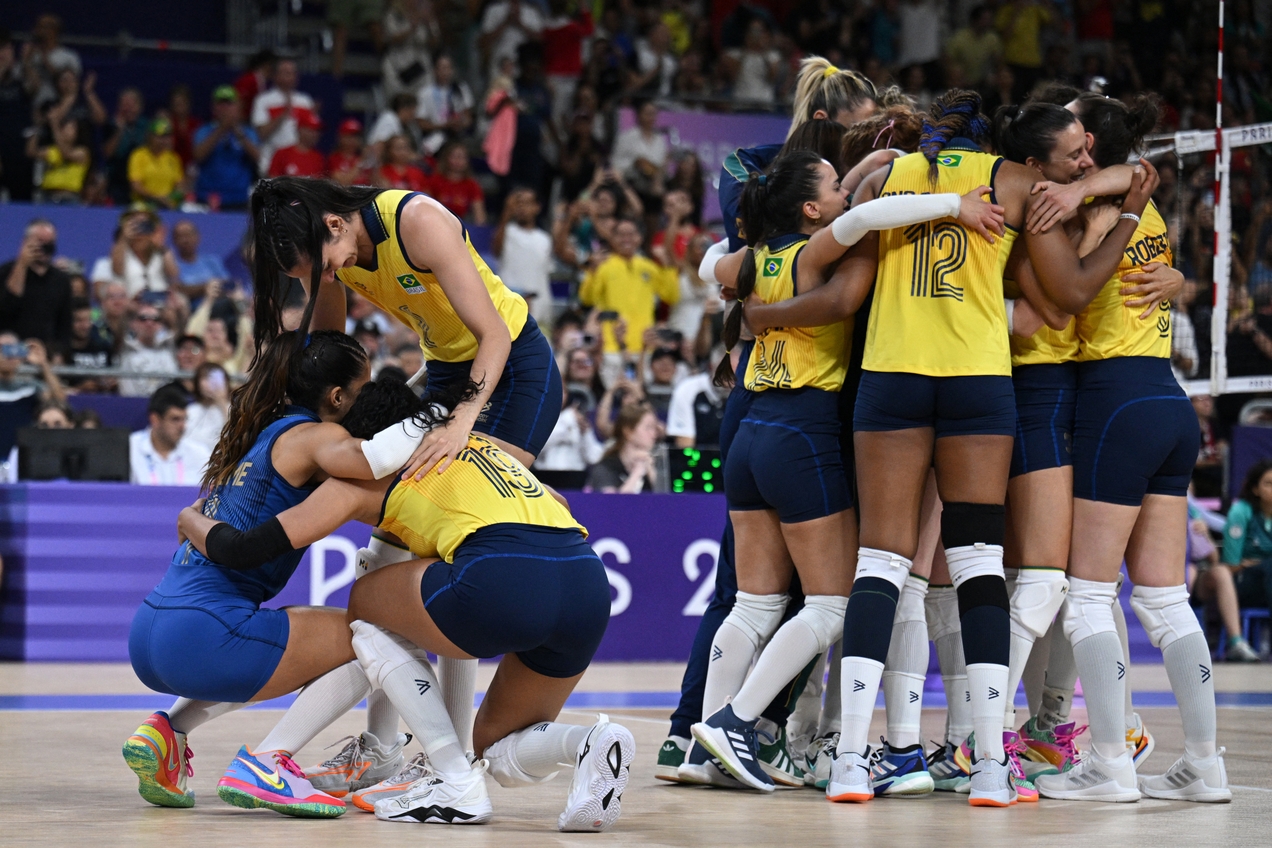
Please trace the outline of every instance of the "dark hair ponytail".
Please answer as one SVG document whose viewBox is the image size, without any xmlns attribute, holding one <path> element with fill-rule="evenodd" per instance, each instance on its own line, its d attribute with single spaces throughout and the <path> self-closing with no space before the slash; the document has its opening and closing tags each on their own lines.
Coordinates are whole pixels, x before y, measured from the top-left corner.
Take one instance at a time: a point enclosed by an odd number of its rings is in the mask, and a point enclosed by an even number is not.
<svg viewBox="0 0 1272 848">
<path fill-rule="evenodd" d="M 1076 98 L 1078 115 L 1087 131 L 1094 136 L 1094 144 L 1091 150 L 1092 159 L 1101 169 L 1120 164 L 1126 164 L 1132 153 L 1141 147 L 1144 137 L 1155 128 L 1160 112 L 1159 101 L 1155 95 L 1135 95 L 1125 102 L 1092 93 L 1085 93 Z"/>
<path fill-rule="evenodd" d="M 802 205 L 807 201 L 816 199 L 819 189 L 817 167 L 825 160 L 815 152 L 808 150 L 797 150 L 780 155 L 770 166 L 767 174 L 752 172 L 742 190 L 738 208 L 740 230 L 748 245 L 748 253 L 740 268 L 736 286 L 737 300 L 724 321 L 721 339 L 730 351 L 740 339 L 744 302 L 753 293 L 756 281 L 755 250 L 773 237 L 800 231 L 804 219 Z M 717 368 L 715 379 L 717 386 L 731 385 L 732 377 L 729 358 L 725 357 Z"/>
<path fill-rule="evenodd" d="M 918 147 L 930 164 L 929 179 L 935 181 L 937 173 L 937 158 L 954 137 L 965 136 L 978 143 L 986 140 L 989 135 L 989 122 L 981 113 L 981 96 L 972 90 L 952 89 L 939 96 L 931 105 L 928 117 L 924 119 Z"/>
<path fill-rule="evenodd" d="M 450 412 L 459 404 L 470 400 L 479 393 L 481 387 L 469 380 L 457 382 L 439 392 L 431 393 L 424 399 L 419 398 L 405 382 L 394 376 L 386 375 L 364 384 L 359 395 L 341 423 L 354 438 L 369 439 L 379 431 L 411 417 L 427 428 L 441 426 L 451 420 Z M 435 404 L 449 410 L 443 414 L 437 411 Z"/>
<path fill-rule="evenodd" d="M 356 186 L 345 187 L 328 180 L 283 176 L 258 182 L 250 201 L 255 292 L 254 309 L 255 338 L 257 351 L 252 364 L 254 369 L 267 345 L 282 332 L 283 297 L 286 290 L 285 273 L 303 261 L 309 261 L 311 266 L 308 302 L 299 329 L 302 337 L 308 331 L 319 292 L 322 274 L 322 246 L 333 238 L 322 217 L 334 213 L 347 221 L 362 208 L 373 201 L 382 189 Z"/>
<path fill-rule="evenodd" d="M 367 367 L 368 359 L 364 350 L 350 337 L 338 331 L 319 331 L 307 336 L 297 331 L 283 332 L 258 352 L 248 380 L 231 393 L 229 414 L 204 474 L 202 485 L 205 493 L 227 483 L 238 464 L 248 452 L 265 427 L 283 415 L 288 403 L 303 407 L 317 413 L 326 392 L 333 387 L 348 387 Z"/>
<path fill-rule="evenodd" d="M 812 119 L 794 129 L 779 152 L 779 156 L 801 150 L 813 152 L 830 163 L 835 167 L 837 173 L 841 172 L 841 153 L 842 141 L 847 130 L 841 123 L 828 119 Z"/>
<path fill-rule="evenodd" d="M 998 107 L 993 120 L 993 137 L 996 151 L 1010 161 L 1023 164 L 1031 157 L 1042 163 L 1050 162 L 1058 134 L 1076 122 L 1078 117 L 1061 106 L 1044 102 L 1033 102 L 1022 106 L 1006 105 Z"/>
</svg>

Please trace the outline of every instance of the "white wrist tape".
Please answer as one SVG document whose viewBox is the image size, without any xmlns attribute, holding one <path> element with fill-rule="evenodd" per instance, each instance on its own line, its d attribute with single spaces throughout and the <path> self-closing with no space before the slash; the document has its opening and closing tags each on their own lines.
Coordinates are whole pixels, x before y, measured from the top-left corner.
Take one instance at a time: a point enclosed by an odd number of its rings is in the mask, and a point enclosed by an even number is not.
<svg viewBox="0 0 1272 848">
<path fill-rule="evenodd" d="M 381 479 L 399 470 L 408 461 L 427 431 L 415 418 L 409 418 L 380 431 L 373 438 L 362 443 L 361 448 L 369 464 L 375 479 Z"/>
<path fill-rule="evenodd" d="M 699 268 L 699 277 L 705 282 L 718 285 L 719 283 L 715 275 L 715 268 L 719 261 L 729 253 L 727 240 L 722 240 L 712 245 L 705 253 Z"/>
<path fill-rule="evenodd" d="M 933 195 L 902 195 L 880 198 L 866 202 L 840 215 L 831 225 L 832 234 L 838 243 L 846 247 L 854 246 L 870 231 L 891 229 L 946 217 L 957 217 L 961 203 L 961 195 L 949 193 Z"/>
<path fill-rule="evenodd" d="M 1005 307 L 1007 326 L 1010 336 L 1014 331 L 1014 309 L 1017 302 L 1013 299 L 1005 299 Z"/>
</svg>

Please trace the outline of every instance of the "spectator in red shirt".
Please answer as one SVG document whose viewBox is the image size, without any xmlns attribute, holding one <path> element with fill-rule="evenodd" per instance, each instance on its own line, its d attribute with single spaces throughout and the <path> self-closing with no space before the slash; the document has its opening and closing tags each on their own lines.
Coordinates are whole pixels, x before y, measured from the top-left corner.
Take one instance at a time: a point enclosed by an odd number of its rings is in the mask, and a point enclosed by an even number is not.
<svg viewBox="0 0 1272 848">
<path fill-rule="evenodd" d="M 282 176 L 323 177 L 326 172 L 326 162 L 321 152 L 315 149 L 320 135 L 322 124 L 316 115 L 308 111 L 298 111 L 297 116 L 297 144 L 277 150 L 272 159 L 269 171 L 271 177 Z"/>
<path fill-rule="evenodd" d="M 248 69 L 234 81 L 233 85 L 238 94 L 245 120 L 250 120 L 255 99 L 261 93 L 267 89 L 269 82 L 273 77 L 277 57 L 271 49 L 263 49 L 249 58 Z"/>
<path fill-rule="evenodd" d="M 571 0 L 552 0 L 549 4 L 551 16 L 543 29 L 544 67 L 547 85 L 552 94 L 553 108 L 552 119 L 562 137 L 566 135 L 574 101 L 574 95 L 582 70 L 582 50 L 584 41 L 592 35 L 595 28 L 590 12 L 583 8 L 571 17 L 569 11 Z"/>
<path fill-rule="evenodd" d="M 168 116 L 173 128 L 174 144 L 173 148 L 181 160 L 183 168 L 189 168 L 193 161 L 193 136 L 201 123 L 192 115 L 191 92 L 186 84 L 178 84 L 171 89 L 168 110 Z"/>
<path fill-rule="evenodd" d="M 362 123 L 355 118 L 347 118 L 339 124 L 336 148 L 329 156 L 327 162 L 327 172 L 333 180 L 342 185 L 366 185 L 370 183 L 370 176 L 364 165 L 364 157 L 362 135 Z"/>
<path fill-rule="evenodd" d="M 468 152 L 462 142 L 455 140 L 444 145 L 437 158 L 437 171 L 429 179 L 427 192 L 435 199 L 458 217 L 483 227 L 488 222 L 484 201 L 484 192 L 471 173 L 471 165 Z"/>
<path fill-rule="evenodd" d="M 684 258 L 690 242 L 700 231 L 692 220 L 693 204 L 689 195 L 684 189 L 673 189 L 668 191 L 663 200 L 663 217 L 667 225 L 655 234 L 652 241 L 653 254 L 663 265 L 678 265 Z M 665 253 L 670 244 L 670 254 Z"/>
<path fill-rule="evenodd" d="M 383 188 L 398 189 L 406 189 L 412 191 L 427 191 L 428 179 L 422 170 L 414 164 L 415 156 L 408 139 L 402 135 L 394 135 L 385 142 L 383 150 L 383 161 L 376 176 L 375 184 Z"/>
</svg>

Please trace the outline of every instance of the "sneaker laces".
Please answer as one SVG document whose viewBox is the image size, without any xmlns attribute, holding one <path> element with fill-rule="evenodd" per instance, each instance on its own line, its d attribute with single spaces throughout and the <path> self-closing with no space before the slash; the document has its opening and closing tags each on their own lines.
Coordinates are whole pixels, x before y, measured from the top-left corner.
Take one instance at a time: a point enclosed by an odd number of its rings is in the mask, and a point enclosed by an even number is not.
<svg viewBox="0 0 1272 848">
<path fill-rule="evenodd" d="M 282 768 L 290 772 L 296 777 L 304 779 L 305 777 L 303 770 L 299 768 L 289 755 L 280 751 L 273 754 L 276 763 Z"/>
<path fill-rule="evenodd" d="M 389 778 L 384 782 L 397 783 L 407 782 L 412 783 L 432 771 L 424 752 L 419 752 L 400 769 L 398 773 Z"/>
<path fill-rule="evenodd" d="M 350 765 L 362 752 L 363 746 L 363 740 L 361 736 L 347 736 L 328 746 L 323 750 L 329 749 L 347 742 L 341 750 L 333 757 L 321 763 L 323 768 L 339 768 Z"/>
<path fill-rule="evenodd" d="M 1028 749 L 1018 736 L 1014 735 L 1004 739 L 1004 749 L 1012 776 L 1020 780 L 1028 780 L 1019 757 Z"/>
<path fill-rule="evenodd" d="M 188 743 L 184 746 L 183 761 L 186 777 L 193 777 L 194 771 L 191 762 L 194 756 L 194 754 Z"/>
<path fill-rule="evenodd" d="M 1076 743 L 1076 738 L 1088 729 L 1088 725 L 1077 726 L 1075 722 L 1052 729 L 1056 747 L 1060 748 L 1068 757 L 1075 761 L 1081 759 Z"/>
</svg>

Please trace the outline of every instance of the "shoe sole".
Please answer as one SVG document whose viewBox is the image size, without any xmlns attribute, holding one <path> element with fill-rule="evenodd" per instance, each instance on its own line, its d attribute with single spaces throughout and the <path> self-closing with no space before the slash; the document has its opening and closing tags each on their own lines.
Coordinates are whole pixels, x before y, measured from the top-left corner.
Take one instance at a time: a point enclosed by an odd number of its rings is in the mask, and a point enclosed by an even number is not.
<svg viewBox="0 0 1272 848">
<path fill-rule="evenodd" d="M 408 811 L 394 816 L 382 815 L 378 810 L 374 810 L 377 820 L 393 823 L 461 825 L 478 825 L 488 823 L 493 818 L 493 809 L 487 797 L 484 804 L 475 810 L 450 807 L 429 807 Z"/>
<path fill-rule="evenodd" d="M 803 775 L 796 777 L 781 769 L 765 762 L 761 761 L 761 769 L 772 778 L 775 784 L 780 788 L 802 788 L 806 785 Z"/>
<path fill-rule="evenodd" d="M 1145 744 L 1141 749 L 1134 753 L 1132 758 L 1135 765 L 1137 766 L 1151 755 L 1155 747 L 1155 739 L 1150 733 L 1145 732 L 1143 737 Z"/>
<path fill-rule="evenodd" d="M 153 805 L 172 808 L 190 808 L 194 806 L 195 800 L 193 792 L 188 792 L 183 795 L 173 791 L 155 780 L 161 769 L 158 753 L 150 739 L 139 736 L 133 736 L 126 741 L 122 750 L 123 756 L 128 766 L 137 776 L 139 781 L 138 792 L 142 798 Z"/>
<path fill-rule="evenodd" d="M 247 791 L 233 786 L 219 784 L 217 788 L 218 797 L 229 805 L 245 809 L 268 809 L 286 816 L 305 818 L 334 818 L 343 815 L 346 809 L 344 805 L 338 807 L 331 804 L 309 803 L 284 804 L 259 798 Z"/>
<path fill-rule="evenodd" d="M 1014 797 L 1007 801 L 992 797 L 986 796 L 970 796 L 968 802 L 970 806 L 977 807 L 1003 808 L 1012 806 L 1018 802 L 1018 798 Z"/>
<path fill-rule="evenodd" d="M 875 796 L 873 792 L 863 793 L 845 792 L 837 794 L 830 794 L 829 785 L 828 783 L 827 800 L 836 803 L 864 803 L 873 800 Z"/>
<path fill-rule="evenodd" d="M 1154 792 L 1141 782 L 1140 791 L 1144 796 L 1156 799 L 1202 803 L 1230 803 L 1232 799 L 1231 790 L 1225 789 L 1214 790 L 1207 787 L 1205 791 L 1194 794 L 1186 794 L 1189 790 L 1171 790 L 1159 792 Z"/>
<path fill-rule="evenodd" d="M 378 802 L 392 800 L 406 793 L 409 787 L 409 783 L 396 790 L 389 790 L 370 796 L 369 800 L 367 796 L 356 793 L 351 797 L 349 802 L 358 809 L 367 812 L 374 813 L 374 805 Z"/>
<path fill-rule="evenodd" d="M 602 832 L 614 824 L 620 816 L 622 796 L 630 780 L 630 770 L 635 754 L 634 737 L 625 727 L 608 723 L 591 743 L 594 751 L 605 752 L 605 768 L 593 769 L 589 779 L 587 798 L 574 808 L 567 807 L 558 818 L 558 830 L 562 832 Z M 617 767 L 611 758 L 617 759 Z"/>
<path fill-rule="evenodd" d="M 731 745 L 721 745 L 714 735 L 718 728 L 713 728 L 703 724 L 695 724 L 691 729 L 695 740 L 717 759 L 732 776 L 747 787 L 764 792 L 771 792 L 775 790 L 775 784 L 761 782 L 744 767 L 734 751 Z"/>
<path fill-rule="evenodd" d="M 1112 790 L 1107 791 L 1094 787 L 1087 789 L 1067 791 L 1049 791 L 1038 786 L 1039 794 L 1043 797 L 1054 800 L 1087 801 L 1111 803 L 1131 803 L 1139 801 L 1142 797 L 1140 790 L 1130 790 L 1120 787 L 1116 791 Z M 1095 790 L 1096 794 L 1088 794 Z"/>
<path fill-rule="evenodd" d="M 887 787 L 881 791 L 876 791 L 876 797 L 888 797 L 905 798 L 918 797 L 932 793 L 935 789 L 935 785 L 929 773 L 907 775 L 896 780 Z"/>
<path fill-rule="evenodd" d="M 686 782 L 679 777 L 679 764 L 672 766 L 660 764 L 656 766 L 654 778 L 661 780 L 676 783 Z"/>
<path fill-rule="evenodd" d="M 678 771 L 678 783 L 690 786 L 705 786 L 725 789 L 750 791 L 750 787 L 738 781 L 726 772 L 722 772 L 717 768 L 709 763 L 705 764 L 687 764 L 681 768 L 699 771 Z"/>
</svg>

